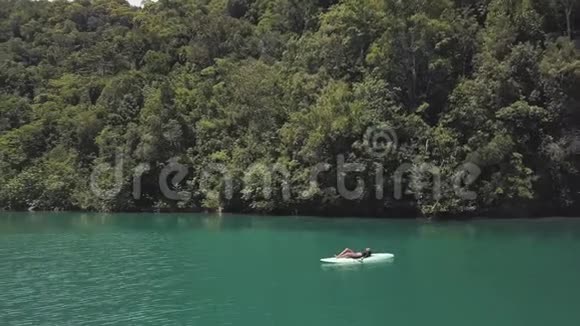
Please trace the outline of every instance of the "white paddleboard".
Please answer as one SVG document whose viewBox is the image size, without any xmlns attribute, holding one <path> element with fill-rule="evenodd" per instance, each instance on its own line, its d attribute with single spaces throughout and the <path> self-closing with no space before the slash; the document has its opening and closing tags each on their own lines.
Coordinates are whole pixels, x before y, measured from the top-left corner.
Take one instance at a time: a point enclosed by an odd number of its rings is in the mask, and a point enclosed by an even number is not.
<svg viewBox="0 0 580 326">
<path fill-rule="evenodd" d="M 340 258 L 332 257 L 319 259 L 322 263 L 335 264 L 357 264 L 374 263 L 391 261 L 394 257 L 394 255 L 390 253 L 372 253 L 370 257 L 357 259 L 351 258 Z"/>
</svg>

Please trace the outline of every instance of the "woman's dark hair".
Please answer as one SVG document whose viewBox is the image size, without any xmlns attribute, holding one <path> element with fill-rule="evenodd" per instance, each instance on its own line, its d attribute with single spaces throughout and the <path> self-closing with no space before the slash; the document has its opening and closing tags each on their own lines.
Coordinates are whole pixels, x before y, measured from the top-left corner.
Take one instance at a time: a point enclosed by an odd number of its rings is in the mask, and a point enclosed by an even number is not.
<svg viewBox="0 0 580 326">
<path fill-rule="evenodd" d="M 370 257 L 372 253 L 370 249 L 366 249 L 363 253 L 363 257 L 365 258 Z"/>
</svg>

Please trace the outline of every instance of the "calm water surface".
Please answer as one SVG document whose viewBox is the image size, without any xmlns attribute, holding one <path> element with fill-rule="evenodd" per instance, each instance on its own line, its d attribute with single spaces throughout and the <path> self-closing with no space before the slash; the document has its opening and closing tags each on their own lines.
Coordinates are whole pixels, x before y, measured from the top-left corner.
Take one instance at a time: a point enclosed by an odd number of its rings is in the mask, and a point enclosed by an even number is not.
<svg viewBox="0 0 580 326">
<path fill-rule="evenodd" d="M 420 221 L 296 218 L 235 216 L 128 214 L 107 215 L 68 213 L 50 214 L 2 213 L 0 217 L 0 325 L 246 325 L 250 326 L 273 325 L 437 325 L 454 326 L 580 325 L 580 220 L 557 220 L 478 221 L 466 223 L 429 223 Z M 367 246 L 397 255 L 392 263 L 343 267 L 322 266 L 317 259 L 331 255 L 346 246 L 358 248 Z"/>
</svg>

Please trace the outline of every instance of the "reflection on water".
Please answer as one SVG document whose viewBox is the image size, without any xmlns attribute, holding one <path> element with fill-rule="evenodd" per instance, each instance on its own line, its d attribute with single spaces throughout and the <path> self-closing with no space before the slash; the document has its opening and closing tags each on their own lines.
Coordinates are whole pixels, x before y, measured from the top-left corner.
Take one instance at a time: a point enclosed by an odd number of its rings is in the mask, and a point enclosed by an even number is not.
<svg viewBox="0 0 580 326">
<path fill-rule="evenodd" d="M 451 238 L 470 238 L 475 236 L 477 231 L 476 227 L 472 224 L 461 222 L 444 222 L 440 223 L 427 223 L 421 224 L 418 228 L 418 233 L 422 236 L 443 236 Z"/>
<path fill-rule="evenodd" d="M 366 270 L 383 269 L 394 263 L 394 259 L 383 262 L 370 263 L 352 264 L 321 264 L 321 271 L 340 272 L 358 272 Z"/>
<path fill-rule="evenodd" d="M 0 213 L 0 232 L 47 232 L 70 229 L 77 229 L 86 231 L 97 230 L 104 227 L 113 227 L 133 229 L 152 229 L 156 230 L 179 229 L 185 230 L 190 229 L 202 229 L 218 231 L 225 225 L 229 227 L 251 227 L 252 219 L 238 219 L 234 220 L 226 219 L 219 215 L 207 214 L 135 214 L 131 213 L 119 214 L 93 213 L 47 213 L 39 212 L 25 213 L 18 212 L 14 213 Z"/>
<path fill-rule="evenodd" d="M 0 233 L 38 232 L 43 233 L 70 230 L 78 230 L 86 232 L 97 231 L 104 228 L 113 228 L 137 230 L 154 230 L 158 232 L 174 230 L 184 231 L 191 230 L 204 230 L 215 232 L 225 229 L 232 230 L 255 229 L 278 229 L 293 232 L 309 231 L 313 232 L 330 231 L 342 233 L 346 236 L 363 236 L 371 234 L 387 237 L 399 237 L 404 234 L 427 239 L 432 238 L 466 240 L 484 237 L 488 235 L 512 237 L 520 236 L 528 238 L 538 237 L 542 238 L 549 237 L 580 239 L 580 219 L 509 220 L 505 221 L 495 220 L 480 220 L 469 222 L 432 222 L 420 220 L 332 219 L 324 218 L 256 216 L 241 216 L 229 214 L 213 214 L 171 213 L 151 214 L 123 213 L 110 214 L 104 213 L 95 213 L 9 212 L 0 212 Z M 347 244 L 343 246 L 357 246 Z"/>
</svg>

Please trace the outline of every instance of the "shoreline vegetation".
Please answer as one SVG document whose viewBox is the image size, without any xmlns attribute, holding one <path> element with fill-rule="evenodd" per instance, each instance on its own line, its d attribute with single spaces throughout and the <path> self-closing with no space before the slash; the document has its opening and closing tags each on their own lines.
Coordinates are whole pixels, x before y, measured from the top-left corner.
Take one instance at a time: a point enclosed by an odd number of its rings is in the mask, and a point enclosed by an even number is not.
<svg viewBox="0 0 580 326">
<path fill-rule="evenodd" d="M 78 216 L 94 218 L 102 218 L 107 217 L 116 218 L 120 217 L 135 218 L 198 218 L 211 219 L 234 218 L 262 218 L 266 219 L 287 218 L 337 220 L 362 219 L 369 220 L 408 220 L 423 221 L 427 223 L 466 222 L 489 221 L 513 221 L 524 220 L 541 222 L 546 221 L 570 220 L 575 221 L 580 219 L 580 215 L 534 215 L 526 216 L 519 214 L 504 214 L 492 216 L 482 215 L 472 215 L 450 216 L 438 217 L 434 216 L 428 217 L 418 215 L 398 216 L 356 215 L 341 214 L 336 215 L 324 214 L 317 215 L 313 214 L 276 214 L 221 212 L 193 210 L 172 210 L 154 211 L 150 210 L 136 211 L 103 212 L 80 210 L 73 210 L 65 211 L 61 210 L 43 211 L 26 211 L 0 210 L 0 218 L 4 218 L 9 217 L 18 219 L 23 216 L 33 218 L 40 217 L 44 218 L 52 216 Z"/>
<path fill-rule="evenodd" d="M 330 0 L 308 1 L 280 0 L 160 0 L 133 7 L 123 0 L 0 0 L 0 210 L 14 211 L 183 212 L 219 212 L 282 215 L 471 218 L 478 216 L 510 217 L 575 216 L 580 210 L 580 36 L 575 30 L 580 24 L 580 1 L 546 0 Z"/>
</svg>

